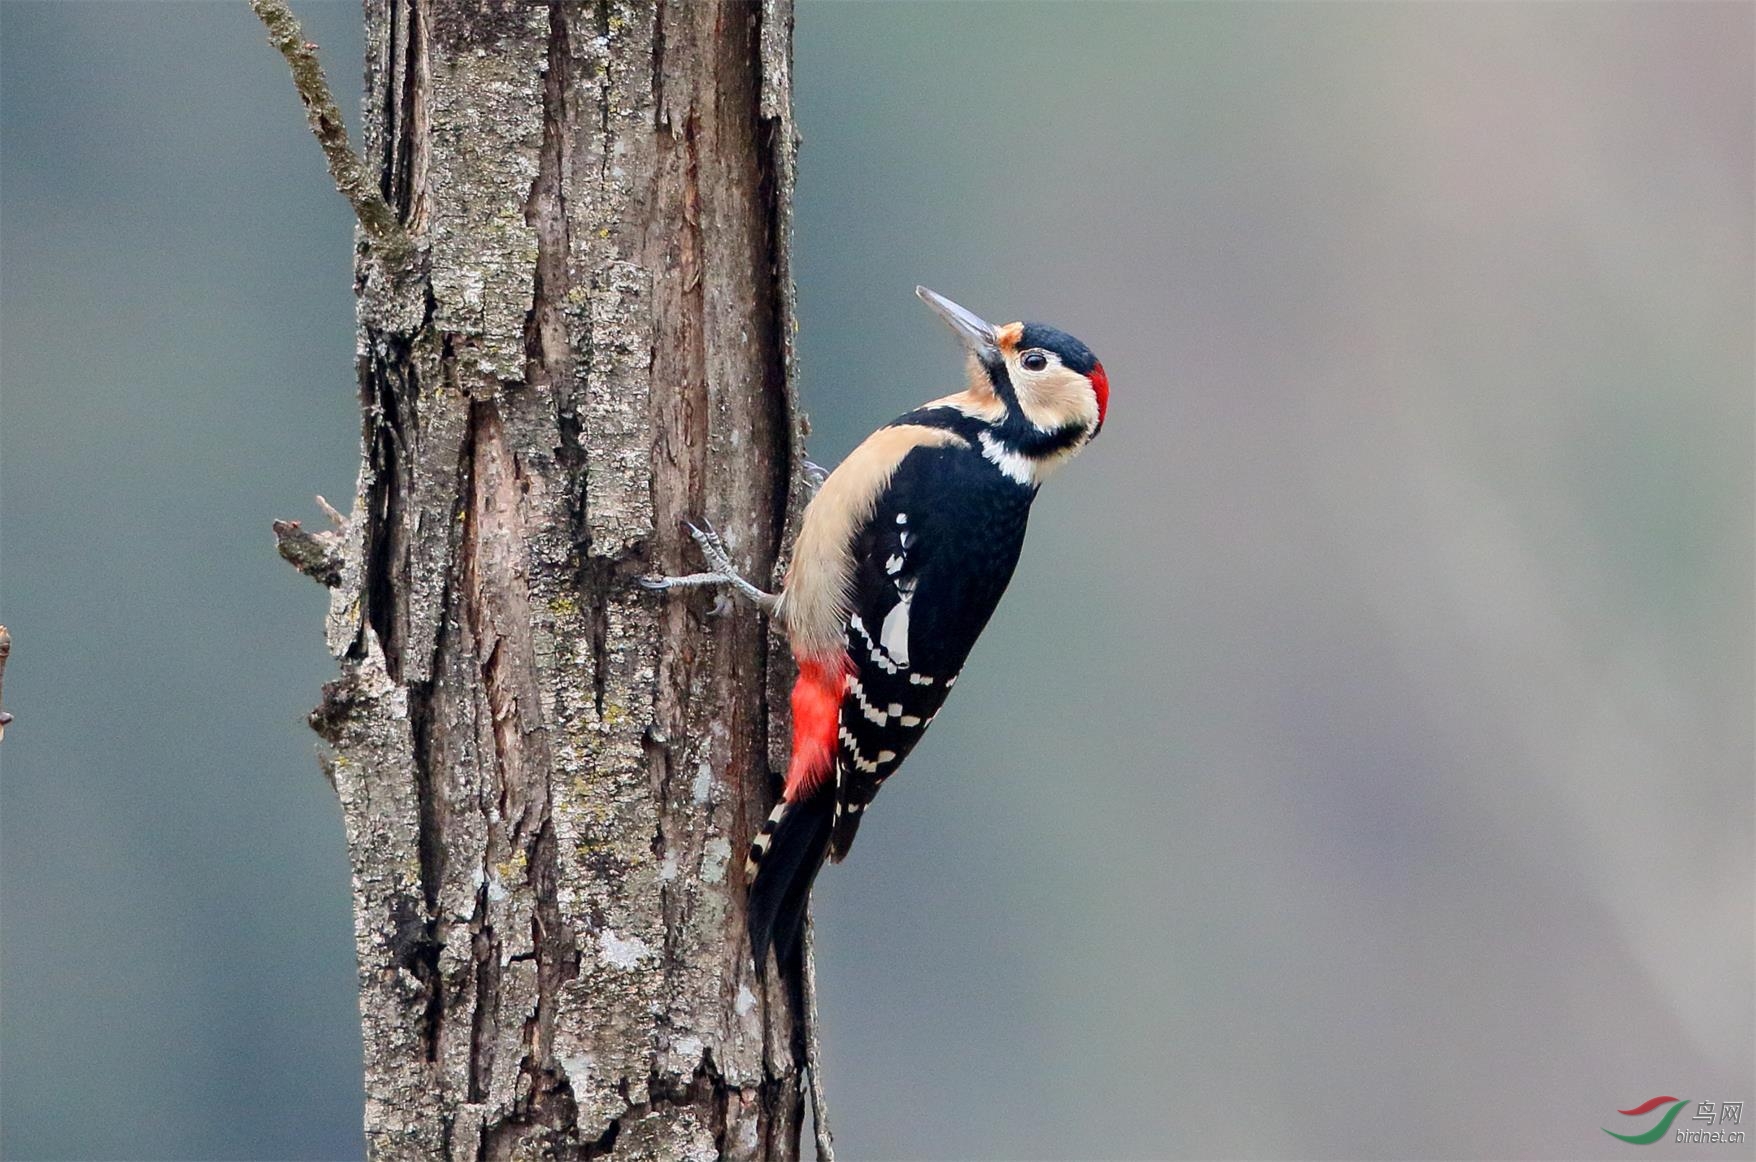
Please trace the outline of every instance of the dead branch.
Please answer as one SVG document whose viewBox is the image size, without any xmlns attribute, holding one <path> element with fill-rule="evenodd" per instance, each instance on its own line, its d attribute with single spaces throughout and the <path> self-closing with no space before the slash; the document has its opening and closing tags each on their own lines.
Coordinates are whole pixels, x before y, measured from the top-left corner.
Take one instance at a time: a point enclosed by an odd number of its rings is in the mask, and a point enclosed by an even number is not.
<svg viewBox="0 0 1756 1162">
<path fill-rule="evenodd" d="M 267 29 L 269 42 L 281 53 L 290 66 L 296 90 L 306 108 L 309 123 L 327 159 L 329 171 L 338 191 L 350 202 L 362 229 L 377 246 L 380 259 L 396 266 L 411 252 L 411 243 L 396 215 L 382 196 L 359 155 L 351 147 L 344 122 L 317 57 L 317 45 L 304 40 L 299 23 L 283 0 L 251 0 L 251 7 Z"/>
</svg>

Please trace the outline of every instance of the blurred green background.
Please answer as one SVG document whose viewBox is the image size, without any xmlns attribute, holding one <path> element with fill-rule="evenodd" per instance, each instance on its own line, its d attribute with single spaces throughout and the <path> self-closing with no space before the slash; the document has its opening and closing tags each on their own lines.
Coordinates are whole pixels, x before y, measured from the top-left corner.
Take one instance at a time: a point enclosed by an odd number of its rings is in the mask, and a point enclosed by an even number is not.
<svg viewBox="0 0 1756 1162">
<path fill-rule="evenodd" d="M 1616 1111 L 1654 1095 L 1755 1102 L 1752 596 L 1754 6 L 1749 4 L 803 4 L 797 17 L 798 271 L 812 455 L 832 464 L 877 423 L 957 384 L 955 343 L 908 292 L 920 281 L 993 318 L 1053 321 L 1097 349 L 1115 389 L 1103 437 L 1044 491 L 1018 576 L 941 720 L 867 822 L 856 858 L 821 878 L 817 913 L 829 1091 L 845 1158 L 1206 1157 L 1621 1157 Z M 339 815 L 301 720 L 333 668 L 321 645 L 322 593 L 274 557 L 270 517 L 316 518 L 310 495 L 351 496 L 356 460 L 349 213 L 329 185 L 281 64 L 241 4 L 46 4 L 0 3 L 0 616 L 17 638 L 5 699 L 18 719 L 0 750 L 0 1152 L 11 1158 L 345 1158 L 362 1150 L 348 883 Z M 345 91 L 362 52 L 355 4 L 298 5 Z M 1661 1145 L 1667 1155 L 1727 1158 L 1731 1147 Z"/>
</svg>

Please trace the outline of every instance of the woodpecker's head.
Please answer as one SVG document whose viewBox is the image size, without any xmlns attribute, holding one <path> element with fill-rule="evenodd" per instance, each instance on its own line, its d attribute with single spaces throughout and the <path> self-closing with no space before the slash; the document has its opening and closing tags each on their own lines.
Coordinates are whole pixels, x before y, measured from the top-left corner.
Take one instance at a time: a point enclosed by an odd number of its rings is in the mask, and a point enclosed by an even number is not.
<svg viewBox="0 0 1756 1162">
<path fill-rule="evenodd" d="M 916 294 L 943 318 L 969 349 L 972 361 L 972 392 L 992 392 L 999 407 L 1040 433 L 1054 437 L 1060 447 L 1083 445 L 1101 429 L 1107 409 L 1109 386 L 1103 366 L 1083 342 L 1061 330 L 1044 324 L 1017 322 L 996 326 L 925 287 L 916 287 Z"/>
</svg>

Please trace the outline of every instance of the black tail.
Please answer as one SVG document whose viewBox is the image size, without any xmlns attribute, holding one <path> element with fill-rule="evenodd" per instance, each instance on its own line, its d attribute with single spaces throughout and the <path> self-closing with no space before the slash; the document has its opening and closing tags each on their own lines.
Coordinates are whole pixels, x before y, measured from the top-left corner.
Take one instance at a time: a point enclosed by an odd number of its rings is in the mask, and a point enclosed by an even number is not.
<svg viewBox="0 0 1756 1162">
<path fill-rule="evenodd" d="M 753 875 L 747 902 L 748 931 L 757 971 L 765 973 L 768 950 L 773 945 L 782 973 L 791 977 L 799 962 L 802 935 L 812 884 L 826 857 L 833 827 L 833 794 L 821 793 L 799 803 L 778 803 L 750 850 L 749 865 Z"/>
</svg>

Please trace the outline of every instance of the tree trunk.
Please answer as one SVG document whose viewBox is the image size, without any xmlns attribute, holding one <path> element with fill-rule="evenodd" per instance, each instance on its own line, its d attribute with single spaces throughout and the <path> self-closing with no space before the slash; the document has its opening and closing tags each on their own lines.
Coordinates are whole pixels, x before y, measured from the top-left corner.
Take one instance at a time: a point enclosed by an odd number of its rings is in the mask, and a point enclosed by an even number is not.
<svg viewBox="0 0 1756 1162">
<path fill-rule="evenodd" d="M 365 160 L 408 243 L 388 247 L 361 215 L 359 362 L 364 423 L 359 491 L 343 531 L 327 639 L 343 670 L 311 720 L 329 745 L 353 865 L 370 1151 L 381 1158 L 795 1158 L 803 1119 L 804 1004 L 752 973 L 744 930 L 743 850 L 766 813 L 785 735 L 786 654 L 749 607 L 716 608 L 712 595 L 652 597 L 633 584 L 639 574 L 697 567 L 682 521 L 709 518 L 749 577 L 770 579 L 800 503 L 787 244 L 794 144 L 789 104 L 790 2 L 477 3 L 473 0 L 368 0 Z"/>
</svg>

